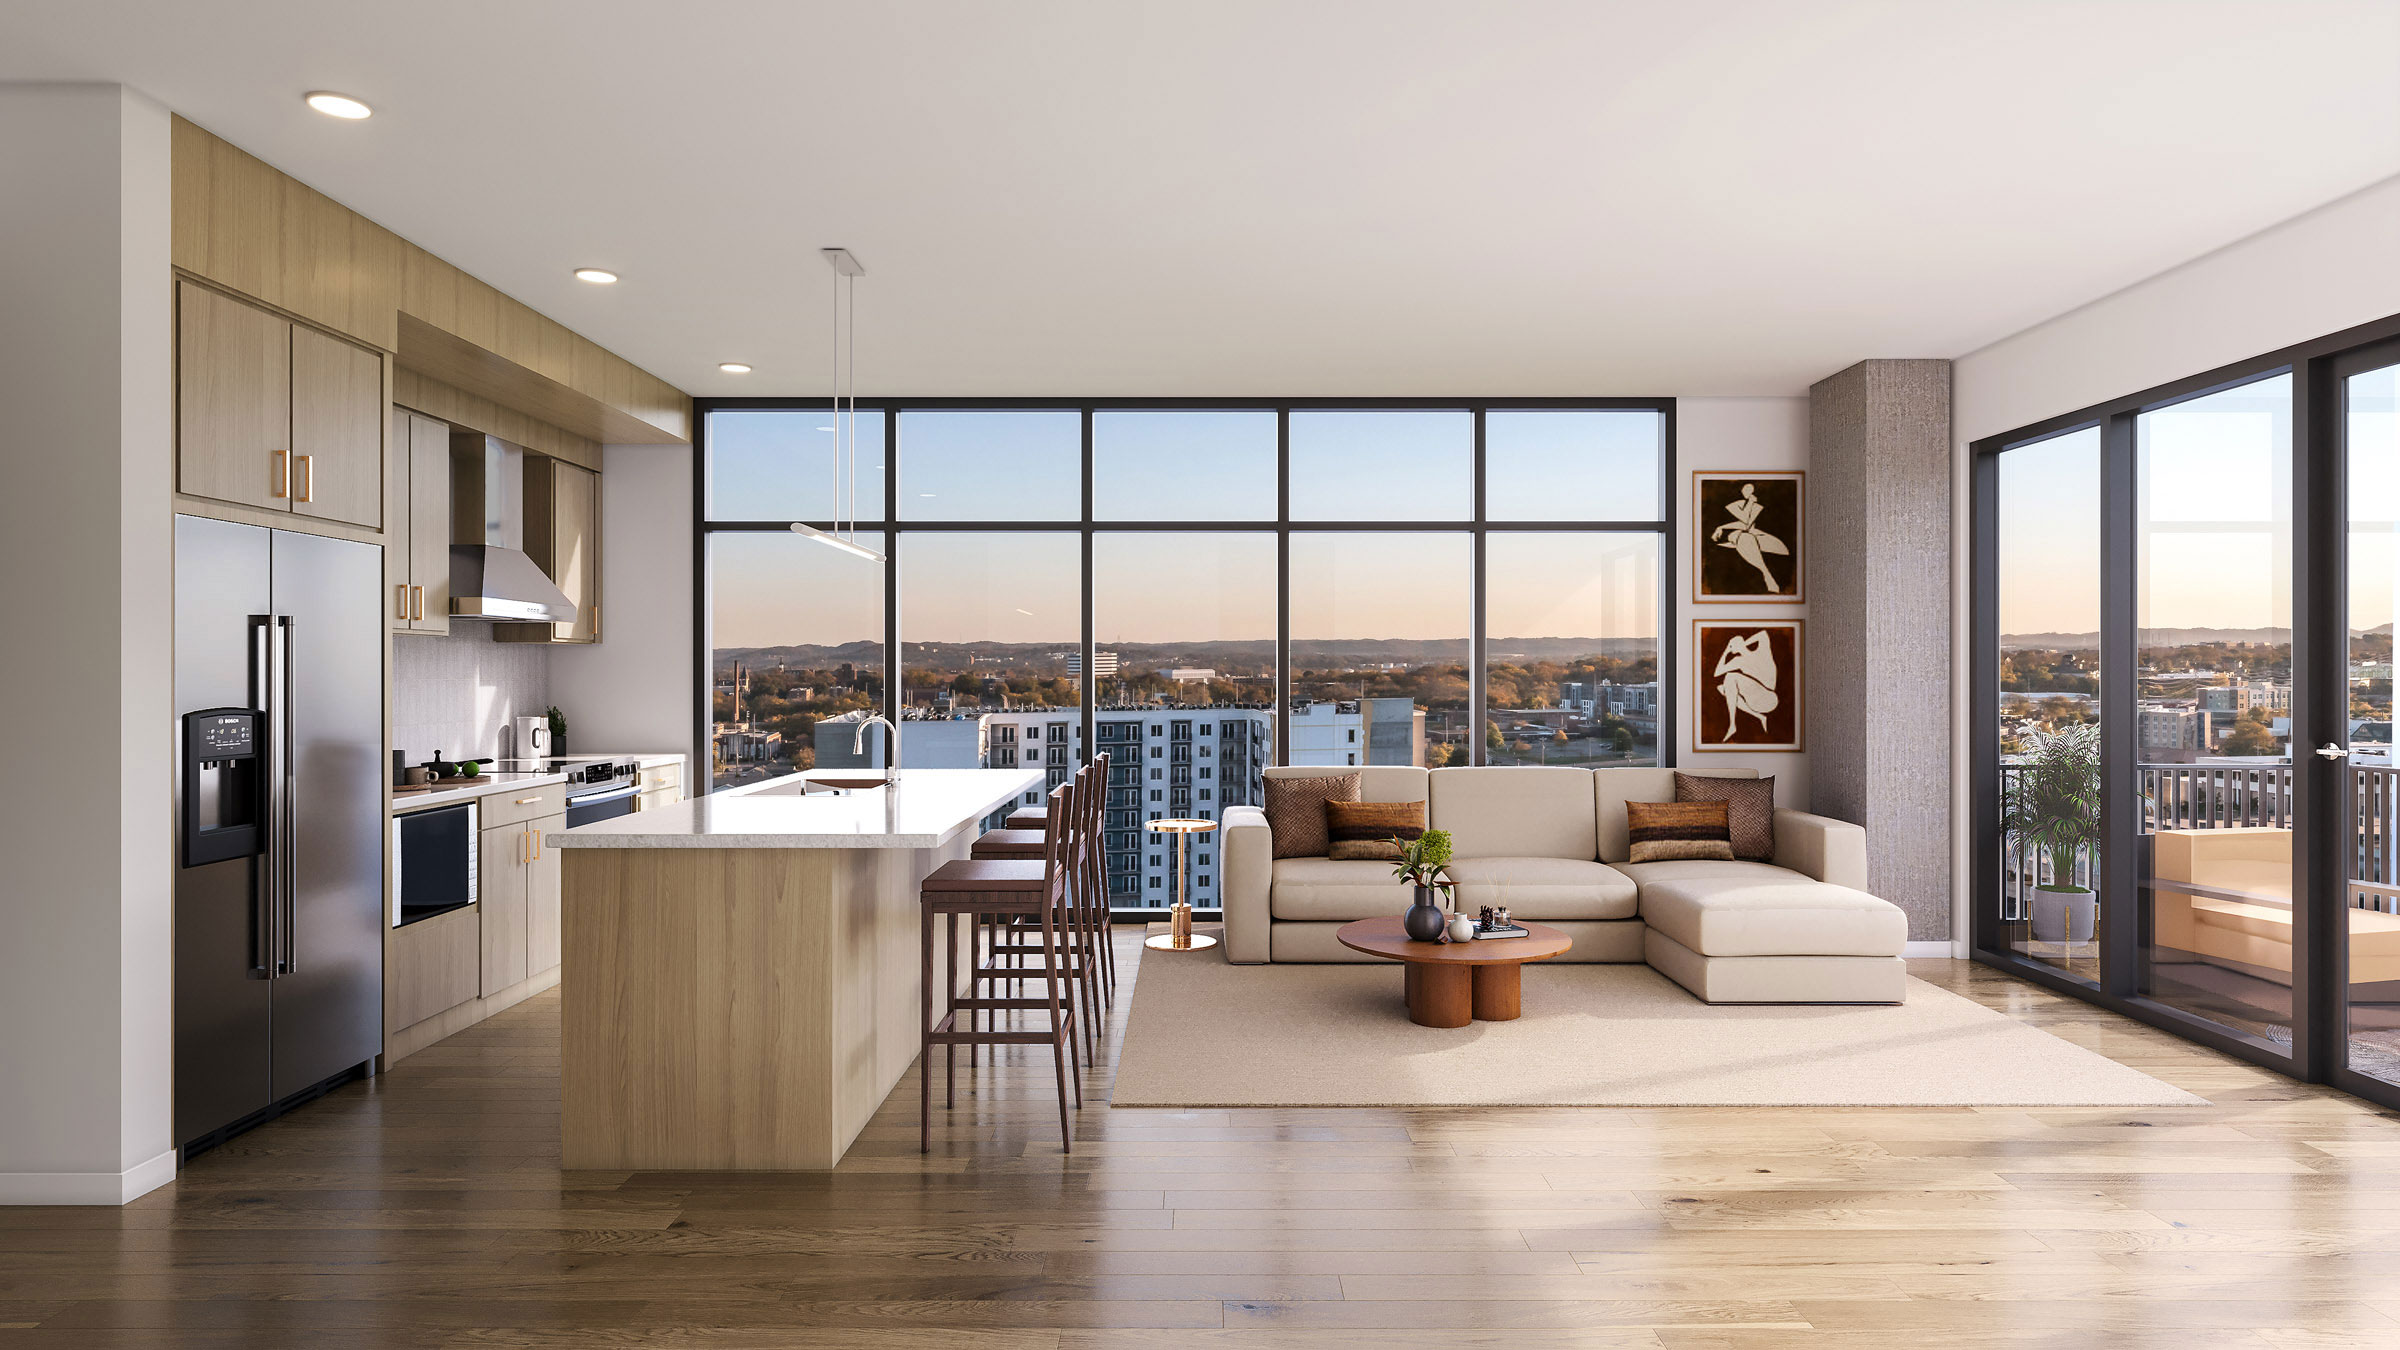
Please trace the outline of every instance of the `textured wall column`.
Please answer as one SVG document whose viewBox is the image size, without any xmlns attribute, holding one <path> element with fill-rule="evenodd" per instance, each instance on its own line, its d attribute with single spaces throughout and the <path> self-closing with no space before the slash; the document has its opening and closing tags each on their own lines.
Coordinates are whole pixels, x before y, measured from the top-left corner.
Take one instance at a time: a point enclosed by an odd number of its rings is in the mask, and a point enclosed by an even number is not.
<svg viewBox="0 0 2400 1350">
<path fill-rule="evenodd" d="M 1912 942 L 1952 938 L 1951 757 L 1952 465 L 1949 361 L 1869 359 L 1812 386 L 1805 539 L 1809 611 L 1804 658 L 1806 740 L 1814 811 L 1860 824 L 1867 830 L 1871 889 L 1908 912 Z"/>
</svg>

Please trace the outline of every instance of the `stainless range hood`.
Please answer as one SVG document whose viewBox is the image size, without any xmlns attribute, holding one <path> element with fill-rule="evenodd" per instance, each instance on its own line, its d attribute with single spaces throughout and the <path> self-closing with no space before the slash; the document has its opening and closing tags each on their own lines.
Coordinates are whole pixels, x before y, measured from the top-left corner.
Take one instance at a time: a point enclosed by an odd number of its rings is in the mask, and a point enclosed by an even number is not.
<svg viewBox="0 0 2400 1350">
<path fill-rule="evenodd" d="M 451 441 L 453 500 L 453 520 L 451 556 L 452 618 L 500 621 L 573 622 L 577 608 L 522 549 L 523 449 L 496 437 L 470 432 L 454 432 Z"/>
</svg>

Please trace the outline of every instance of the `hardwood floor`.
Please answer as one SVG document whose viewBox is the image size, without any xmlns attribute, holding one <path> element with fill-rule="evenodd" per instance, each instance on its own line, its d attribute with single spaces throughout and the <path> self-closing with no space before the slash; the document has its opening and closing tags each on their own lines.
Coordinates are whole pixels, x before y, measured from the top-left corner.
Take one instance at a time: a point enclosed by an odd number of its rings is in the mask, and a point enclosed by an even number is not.
<svg viewBox="0 0 2400 1350">
<path fill-rule="evenodd" d="M 1965 963 L 1915 962 L 1916 974 L 2210 1098 L 2209 1107 L 2174 1109 L 1109 1110 L 1106 1064 L 1089 1078 L 1074 1153 L 1059 1153 L 1049 1064 L 1031 1051 L 962 1079 L 960 1108 L 936 1114 L 935 1152 L 917 1153 L 915 1078 L 900 1085 L 838 1173 L 730 1176 L 557 1170 L 557 993 L 546 994 L 197 1160 L 175 1184 L 123 1209 L 0 1209 L 0 1346 L 610 1346 L 1049 1350 L 1507 1346 L 1743 1350 L 1753 1347 L 2400 1347 L 2400 1121 L 2353 1098 L 2293 1082 Z M 1118 938 L 1127 972 L 1146 955 L 1130 933 Z"/>
</svg>

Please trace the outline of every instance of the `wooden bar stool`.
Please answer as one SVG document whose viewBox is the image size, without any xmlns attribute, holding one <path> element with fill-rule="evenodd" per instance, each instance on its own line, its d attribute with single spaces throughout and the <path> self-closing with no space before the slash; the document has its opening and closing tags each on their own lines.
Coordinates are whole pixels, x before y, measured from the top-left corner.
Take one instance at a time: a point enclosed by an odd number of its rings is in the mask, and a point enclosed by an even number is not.
<svg viewBox="0 0 2400 1350">
<path fill-rule="evenodd" d="M 930 1151 L 931 1051 L 937 1044 L 945 1048 L 946 1105 L 955 1107 L 955 1046 L 1050 1044 L 1054 1053 L 1063 1149 L 1070 1149 L 1069 1062 L 1078 1062 L 1072 987 L 1068 975 L 1073 917 L 1069 867 L 1063 830 L 1040 861 L 963 859 L 943 863 L 921 885 L 921 1151 Z M 1005 972 L 1005 976 L 1038 978 L 1046 994 L 1040 998 L 1000 998 L 984 994 L 985 977 L 1003 975 L 970 955 L 969 994 L 959 995 L 959 919 L 970 919 L 970 933 L 987 916 L 1034 919 L 1039 945 L 1021 944 L 1040 957 L 1039 968 Z M 942 1017 L 934 1018 L 934 936 L 938 920 L 948 925 L 949 957 Z M 1049 1013 L 1047 1028 L 1004 1031 L 997 1022 L 1000 1012 L 1045 1010 Z M 1049 798 L 1063 820 L 1072 810 L 1070 785 L 1061 785 Z M 1075 1073 L 1073 1089 L 1075 1108 L 1081 1107 L 1080 1074 Z M 990 1027 L 977 1025 L 979 1014 L 992 1014 Z M 958 1013 L 969 1014 L 963 1028 Z M 1003 946 L 994 944 L 995 961 Z"/>
<path fill-rule="evenodd" d="M 1084 1032 L 1084 1062 L 1097 1064 L 1100 1008 L 1104 1001 L 1114 1002 L 1105 982 L 1100 931 L 1090 908 L 1089 861 L 1097 852 L 1098 809 L 1107 765 L 1105 754 L 1076 773 L 1062 798 L 1064 828 L 1044 834 L 1045 845 L 1054 840 L 1067 875 L 1068 894 L 1062 930 L 1068 958 L 1060 973 L 1080 1001 L 1076 1012 Z M 978 979 L 1018 982 L 1034 972 L 1024 962 L 1038 960 L 1044 948 L 1036 940 L 1037 920 L 1032 916 L 1019 915 L 999 918 L 992 934 L 992 964 L 978 969 Z"/>
<path fill-rule="evenodd" d="M 1039 861 L 1045 854 L 1046 830 L 1037 829 L 1002 828 L 986 832 L 975 840 L 971 848 L 971 857 L 984 860 L 1005 859 Z"/>
<path fill-rule="evenodd" d="M 1050 813 L 1046 806 L 1021 808 L 1012 812 L 1005 818 L 1004 827 L 1010 829 L 1020 829 L 1041 830 L 1046 829 Z"/>
<path fill-rule="evenodd" d="M 1090 965 L 1094 992 L 1109 1006 L 1113 1007 L 1115 976 L 1103 830 L 1111 760 L 1110 753 L 1102 752 L 1093 760 L 1089 790 L 1078 797 L 1079 835 L 1081 846 L 1074 855 L 1076 891 L 1085 946 L 1082 954 Z"/>
</svg>

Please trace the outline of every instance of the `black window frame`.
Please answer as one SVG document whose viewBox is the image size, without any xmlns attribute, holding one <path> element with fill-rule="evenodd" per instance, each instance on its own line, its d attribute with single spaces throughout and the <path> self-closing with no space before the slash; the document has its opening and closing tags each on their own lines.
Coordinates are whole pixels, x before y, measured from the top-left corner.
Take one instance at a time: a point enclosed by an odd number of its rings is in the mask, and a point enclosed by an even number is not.
<svg viewBox="0 0 2400 1350">
<path fill-rule="evenodd" d="M 900 679 L 898 564 L 911 533 L 1078 533 L 1082 546 L 1081 744 L 1098 746 L 1091 677 L 1097 654 L 1092 544 L 1098 534 L 1223 533 L 1273 536 L 1276 548 L 1276 669 L 1271 767 L 1289 763 L 1291 539 L 1294 534 L 1438 534 L 1467 536 L 1470 552 L 1468 658 L 1470 729 L 1488 716 L 1485 543 L 1489 533 L 1650 534 L 1658 537 L 1657 674 L 1659 691 L 1656 767 L 1674 767 L 1676 759 L 1678 568 L 1682 536 L 1676 516 L 1677 404 L 1674 398 L 1618 397 L 1253 399 L 1243 398 L 861 398 L 858 414 L 882 417 L 885 463 L 879 513 L 863 510 L 854 527 L 884 539 L 884 714 L 897 721 L 906 697 Z M 1226 521 L 1096 519 L 1094 415 L 1102 411 L 1273 411 L 1277 426 L 1275 518 Z M 1081 415 L 1081 508 L 1079 518 L 1035 520 L 907 520 L 900 511 L 901 414 L 912 411 L 1030 411 L 1078 410 Z M 1471 424 L 1470 511 L 1464 520 L 1295 520 L 1292 516 L 1290 418 L 1294 411 L 1465 411 Z M 1486 505 L 1485 420 L 1492 410 L 1641 411 L 1661 417 L 1658 518 L 1542 521 L 1491 520 Z M 787 532 L 789 520 L 714 520 L 709 517 L 709 415 L 718 411 L 782 411 L 823 414 L 830 407 L 824 398 L 752 396 L 693 399 L 693 662 L 697 673 L 693 728 L 697 792 L 713 790 L 709 541 L 716 534 Z M 1486 763 L 1484 736 L 1466 736 L 1467 765 Z M 833 529 L 832 520 L 808 520 L 817 529 Z"/>
</svg>

